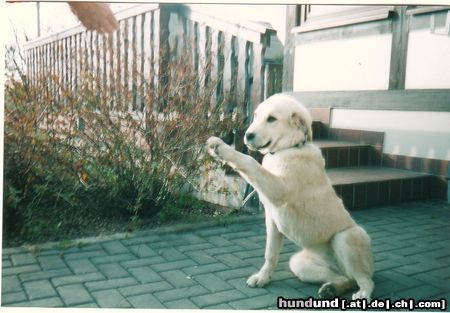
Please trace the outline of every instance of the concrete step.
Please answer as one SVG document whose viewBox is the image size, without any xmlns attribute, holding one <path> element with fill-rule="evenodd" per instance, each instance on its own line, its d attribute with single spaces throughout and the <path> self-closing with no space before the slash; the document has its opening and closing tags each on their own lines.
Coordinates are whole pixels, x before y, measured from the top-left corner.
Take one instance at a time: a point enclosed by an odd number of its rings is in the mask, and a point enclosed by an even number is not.
<svg viewBox="0 0 450 313">
<path fill-rule="evenodd" d="M 347 209 L 356 209 L 366 207 L 412 201 L 427 200 L 436 197 L 435 192 L 436 179 L 433 175 L 405 170 L 376 166 L 362 166 L 360 167 L 336 168 L 327 169 L 327 173 L 338 195 L 342 198 Z"/>
<path fill-rule="evenodd" d="M 370 145 L 363 143 L 357 143 L 348 141 L 328 140 L 318 140 L 313 142 L 321 149 L 327 168 L 348 167 L 356 167 L 372 165 L 381 165 L 381 159 L 379 151 Z"/>
</svg>

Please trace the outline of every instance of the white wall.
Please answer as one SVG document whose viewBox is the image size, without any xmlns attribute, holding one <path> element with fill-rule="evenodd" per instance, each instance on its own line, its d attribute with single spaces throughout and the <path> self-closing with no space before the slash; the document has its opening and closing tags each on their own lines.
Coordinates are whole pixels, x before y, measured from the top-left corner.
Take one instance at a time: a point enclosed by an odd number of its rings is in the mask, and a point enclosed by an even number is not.
<svg viewBox="0 0 450 313">
<path fill-rule="evenodd" d="M 294 81 L 294 91 L 346 90 L 384 90 L 388 88 L 389 82 L 390 59 L 391 49 L 391 34 L 384 34 L 384 35 L 347 39 L 334 40 L 330 41 L 297 45 L 295 52 Z"/>
<path fill-rule="evenodd" d="M 380 131 L 385 132 L 385 136 L 383 150 L 384 153 L 445 160 L 450 160 L 450 112 L 420 112 L 359 110 L 337 109 L 333 109 L 331 123 L 331 127 L 353 129 Z"/>
<path fill-rule="evenodd" d="M 432 34 L 429 29 L 417 31 L 411 31 L 409 36 L 405 88 L 408 89 L 427 89 L 450 88 L 450 36 Z"/>
</svg>

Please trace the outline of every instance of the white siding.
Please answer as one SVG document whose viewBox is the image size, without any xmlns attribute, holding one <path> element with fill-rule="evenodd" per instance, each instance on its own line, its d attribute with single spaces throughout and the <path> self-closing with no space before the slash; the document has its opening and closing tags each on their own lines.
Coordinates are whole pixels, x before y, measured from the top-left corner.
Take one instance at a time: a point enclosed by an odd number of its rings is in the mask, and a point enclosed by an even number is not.
<svg viewBox="0 0 450 313">
<path fill-rule="evenodd" d="M 433 34 L 428 30 L 413 31 L 409 34 L 408 50 L 405 89 L 429 89 L 450 88 L 450 36 L 446 36 Z"/>
<path fill-rule="evenodd" d="M 391 34 L 349 39 L 345 39 L 299 45 L 296 47 L 295 54 L 294 79 L 294 91 L 344 90 L 384 90 L 388 88 L 389 82 L 390 59 L 391 49 Z"/>
</svg>

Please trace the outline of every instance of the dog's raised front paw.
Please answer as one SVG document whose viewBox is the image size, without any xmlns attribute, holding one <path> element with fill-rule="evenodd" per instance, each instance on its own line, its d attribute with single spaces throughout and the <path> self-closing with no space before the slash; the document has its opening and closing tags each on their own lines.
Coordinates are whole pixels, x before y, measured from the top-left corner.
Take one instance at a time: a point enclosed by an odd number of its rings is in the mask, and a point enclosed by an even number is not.
<svg viewBox="0 0 450 313">
<path fill-rule="evenodd" d="M 254 274 L 248 278 L 247 282 L 246 282 L 249 287 L 262 287 L 270 282 L 270 278 L 269 275 L 265 275 L 258 272 L 259 273 Z"/>
<path fill-rule="evenodd" d="M 225 147 L 226 145 L 220 138 L 216 137 L 210 137 L 207 141 L 207 145 L 208 153 L 215 158 L 221 160 L 223 159 L 221 153 L 221 147 Z"/>
</svg>

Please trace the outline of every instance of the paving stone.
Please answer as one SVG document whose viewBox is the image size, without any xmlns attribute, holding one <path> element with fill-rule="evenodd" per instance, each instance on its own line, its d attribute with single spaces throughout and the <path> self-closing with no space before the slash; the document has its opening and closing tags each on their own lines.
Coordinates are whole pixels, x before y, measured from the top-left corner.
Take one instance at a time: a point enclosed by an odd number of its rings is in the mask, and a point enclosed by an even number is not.
<svg viewBox="0 0 450 313">
<path fill-rule="evenodd" d="M 9 260 L 2 260 L 2 268 L 10 268 L 12 266 L 12 262 Z"/>
<path fill-rule="evenodd" d="M 65 268 L 68 266 L 67 265 L 63 259 L 61 258 L 59 254 L 53 254 L 55 255 L 40 256 L 37 258 L 41 267 L 46 270 L 56 269 L 61 268 Z"/>
<path fill-rule="evenodd" d="M 251 236 L 255 236 L 254 232 L 246 230 L 242 230 L 244 231 L 239 231 L 227 232 L 221 236 L 229 240 L 232 239 L 240 239 L 245 238 L 245 239 Z M 235 242 L 234 240 L 233 242 Z"/>
<path fill-rule="evenodd" d="M 19 291 L 10 293 L 3 293 L 3 289 L 2 292 L 1 302 L 2 306 L 8 305 L 14 303 L 24 301 L 28 299 L 23 291 Z"/>
<path fill-rule="evenodd" d="M 35 272 L 29 273 L 19 274 L 19 279 L 20 277 L 21 282 L 25 282 L 38 280 L 49 279 L 56 277 L 63 276 L 71 275 L 73 273 L 67 268 L 62 268 L 60 269 L 43 271 L 39 272 Z"/>
<path fill-rule="evenodd" d="M 185 268 L 183 268 L 183 271 L 187 274 L 191 276 L 195 276 L 201 274 L 207 273 L 220 271 L 224 270 L 229 269 L 229 267 L 222 263 L 213 263 L 213 264 L 189 266 Z"/>
<path fill-rule="evenodd" d="M 230 302 L 229 304 L 232 308 L 242 310 L 265 309 L 266 309 L 271 306 L 276 305 L 277 301 L 277 296 L 273 294 L 269 294 L 271 295 L 262 295 L 254 297 L 239 300 Z"/>
<path fill-rule="evenodd" d="M 132 307 L 130 303 L 116 290 L 114 289 L 110 289 L 112 290 L 104 290 L 93 292 L 92 291 L 92 295 L 95 299 L 98 304 L 101 308 L 130 308 Z"/>
<path fill-rule="evenodd" d="M 172 247 L 166 247 L 168 248 L 159 249 L 157 253 L 168 261 L 176 261 L 180 260 L 187 259 L 187 256 L 180 252 L 176 249 Z"/>
<path fill-rule="evenodd" d="M 15 275 L 25 273 L 37 272 L 41 270 L 41 268 L 36 264 L 31 264 L 33 265 L 16 266 L 18 267 L 3 268 L 2 271 L 2 277 L 11 275 Z"/>
<path fill-rule="evenodd" d="M 403 298 L 408 298 L 406 299 L 412 298 L 416 300 L 426 300 L 442 292 L 442 290 L 432 286 L 422 285 L 420 286 L 406 289 L 402 291 L 395 293 L 399 296 Z"/>
<path fill-rule="evenodd" d="M 168 262 L 159 264 L 156 264 L 151 266 L 154 270 L 158 272 L 170 270 L 175 269 L 181 269 L 185 267 L 197 265 L 193 260 L 186 259 L 186 260 Z"/>
<path fill-rule="evenodd" d="M 72 305 L 71 308 L 98 308 L 99 306 L 94 302 L 89 302 L 91 303 L 87 303 Z"/>
<path fill-rule="evenodd" d="M 231 268 L 237 268 L 242 267 L 249 266 L 249 264 L 241 259 L 237 257 L 232 254 L 219 254 L 221 255 L 216 255 L 215 258 L 225 264 Z"/>
<path fill-rule="evenodd" d="M 31 307 L 48 308 L 63 307 L 64 305 L 62 301 L 59 297 L 50 297 L 52 298 L 48 298 L 42 299 L 29 301 L 17 302 L 10 305 L 10 306 L 15 307 Z"/>
<path fill-rule="evenodd" d="M 64 260 L 69 260 L 82 259 L 91 258 L 92 262 L 95 259 L 103 257 L 108 256 L 105 250 L 95 250 L 93 251 L 88 251 L 76 253 L 64 253 Z"/>
<path fill-rule="evenodd" d="M 180 234 L 179 237 L 188 244 L 192 246 L 198 244 L 203 244 L 208 242 L 203 238 L 193 233 L 182 233 L 184 234 Z M 176 248 L 180 251 L 179 247 Z"/>
<path fill-rule="evenodd" d="M 34 300 L 42 298 L 53 297 L 51 296 L 56 296 L 57 294 L 51 283 L 47 280 L 39 280 L 41 281 L 37 281 L 27 282 L 23 284 L 25 290 L 30 300 Z"/>
<path fill-rule="evenodd" d="M 120 241 L 109 241 L 111 242 L 106 242 L 102 244 L 102 246 L 106 251 L 107 253 L 111 255 L 118 254 L 125 254 L 131 252 L 125 247 L 127 246 L 123 245 Z"/>
<path fill-rule="evenodd" d="M 246 283 L 247 277 L 238 277 L 240 278 L 231 279 L 226 281 L 226 282 L 234 287 L 234 289 L 238 290 L 243 293 L 247 295 L 249 297 L 253 297 L 263 295 L 268 293 L 267 289 L 261 288 L 255 288 L 249 287 Z"/>
<path fill-rule="evenodd" d="M 163 278 L 176 288 L 188 287 L 189 286 L 195 285 L 195 283 L 192 279 L 191 276 L 187 275 L 183 272 L 180 270 L 169 270 L 171 271 L 161 272 L 159 273 Z"/>
<path fill-rule="evenodd" d="M 166 307 L 169 309 L 198 309 L 198 305 L 197 307 L 193 302 L 188 299 L 181 299 L 177 300 L 171 301 L 165 303 Z"/>
<path fill-rule="evenodd" d="M 195 250 L 197 251 L 189 251 L 185 252 L 185 256 L 186 255 L 191 259 L 198 263 L 200 265 L 215 263 L 219 261 L 214 257 L 200 250 Z"/>
<path fill-rule="evenodd" d="M 145 258 L 155 256 L 157 256 L 157 253 L 152 249 L 148 246 L 144 244 L 137 244 L 139 245 L 128 246 L 128 249 L 136 256 L 140 258 Z"/>
<path fill-rule="evenodd" d="M 128 302 L 130 302 L 133 307 L 136 308 L 140 308 L 145 309 L 143 308 L 150 309 L 164 309 L 165 307 L 156 297 L 151 294 L 144 294 L 140 295 L 128 297 L 127 298 Z"/>
<path fill-rule="evenodd" d="M 175 300 L 180 299 L 181 296 L 185 298 L 189 298 L 195 296 L 209 294 L 209 291 L 202 286 L 198 285 L 176 289 L 171 288 L 170 290 L 167 290 L 154 293 L 154 294 L 158 299 L 164 303 L 168 301 L 172 301 Z"/>
<path fill-rule="evenodd" d="M 33 264 L 37 263 L 36 258 L 30 253 L 23 253 L 19 254 L 12 254 L 10 257 L 13 265 L 15 266 L 19 266 Z"/>
<path fill-rule="evenodd" d="M 147 294 L 151 294 L 160 291 L 171 289 L 172 291 L 173 287 L 169 283 L 164 281 L 159 281 L 161 282 L 157 282 L 139 285 L 134 285 L 132 286 L 119 288 L 120 293 L 126 297 L 136 295 Z"/>
<path fill-rule="evenodd" d="M 79 259 L 75 260 L 68 260 L 67 263 L 68 265 L 74 273 L 75 274 L 82 274 L 94 272 L 97 272 L 97 268 L 91 263 L 89 259 Z"/>
<path fill-rule="evenodd" d="M 97 273 L 90 273 L 79 275 L 70 275 L 59 277 L 52 278 L 52 282 L 55 287 L 59 286 L 71 284 L 82 283 L 90 282 L 94 281 L 103 280 L 105 279 L 105 276 L 100 273 L 96 272 Z"/>
<path fill-rule="evenodd" d="M 232 246 L 219 247 L 217 248 L 205 249 L 204 252 L 209 254 L 213 256 L 220 254 L 231 253 L 240 251 L 245 250 L 241 247 L 236 245 L 230 245 Z"/>
<path fill-rule="evenodd" d="M 177 246 L 177 249 L 181 252 L 185 253 L 189 251 L 202 251 L 202 250 L 215 247 L 215 246 L 210 243 L 199 243 L 201 244 L 185 245 Z"/>
<path fill-rule="evenodd" d="M 6 276 L 1 279 L 2 293 L 8 293 L 15 292 L 23 290 L 22 289 L 20 282 L 17 276 Z"/>
<path fill-rule="evenodd" d="M 85 283 L 86 288 L 90 291 L 91 291 L 116 288 L 128 286 L 138 284 L 137 280 L 131 277 L 127 277 L 123 278 L 112 279 L 108 280 L 98 281 L 89 282 Z"/>
<path fill-rule="evenodd" d="M 226 290 L 228 291 L 223 291 L 215 293 L 209 293 L 205 295 L 190 298 L 198 307 L 203 308 L 207 306 L 215 305 L 216 304 L 225 303 L 237 300 L 244 298 L 246 298 L 245 294 L 242 293 L 236 290 Z"/>
<path fill-rule="evenodd" d="M 73 284 L 71 285 L 61 286 L 57 288 L 57 290 L 66 306 L 72 306 L 77 304 L 88 303 L 92 302 L 93 300 L 89 293 L 86 289 L 82 284 Z"/>
<path fill-rule="evenodd" d="M 147 283 L 159 281 L 163 280 L 161 276 L 150 268 L 149 266 L 145 266 L 141 267 L 134 267 L 129 269 L 129 271 L 139 282 L 143 283 Z"/>
<path fill-rule="evenodd" d="M 261 247 L 261 243 L 255 242 L 252 241 L 247 238 L 239 238 L 237 239 L 230 239 L 233 243 L 243 248 L 244 249 L 256 249 Z"/>
<path fill-rule="evenodd" d="M 248 266 L 249 267 L 244 267 L 236 269 L 232 269 L 218 272 L 215 273 L 217 276 L 225 280 L 231 279 L 239 277 L 246 277 L 246 278 L 253 274 L 257 271 L 257 268 Z"/>
<path fill-rule="evenodd" d="M 142 258 L 138 259 L 129 260 L 121 262 L 121 264 L 125 269 L 129 269 L 133 267 L 140 267 L 155 264 L 159 264 L 167 262 L 165 259 L 159 256 L 155 256 L 155 257 Z"/>
<path fill-rule="evenodd" d="M 203 307 L 203 309 L 208 310 L 232 310 L 233 308 L 233 307 L 226 303 L 221 303 L 219 304 L 208 306 Z"/>
<path fill-rule="evenodd" d="M 130 272 L 129 274 L 120 264 L 116 263 L 111 263 L 109 264 L 101 264 L 97 265 L 98 270 L 108 279 L 121 278 L 130 276 Z"/>
<path fill-rule="evenodd" d="M 136 257 L 130 252 L 125 254 L 108 255 L 96 257 L 91 258 L 92 263 L 97 264 L 95 265 L 101 264 L 117 262 L 122 262 L 136 260 Z"/>
<path fill-rule="evenodd" d="M 198 275 L 194 276 L 194 280 L 212 292 L 216 292 L 221 291 L 232 289 L 232 286 L 222 279 L 211 273 L 206 274 Z"/>
<path fill-rule="evenodd" d="M 256 249 L 249 250 L 243 251 L 235 252 L 232 254 L 239 258 L 244 259 L 257 257 L 264 258 L 264 246 L 266 245 L 263 245 Z"/>
<path fill-rule="evenodd" d="M 211 243 L 216 247 L 223 248 L 231 246 L 234 246 L 234 243 L 231 241 L 221 236 L 217 235 L 215 236 L 213 236 L 205 237 L 206 240 Z"/>
</svg>

